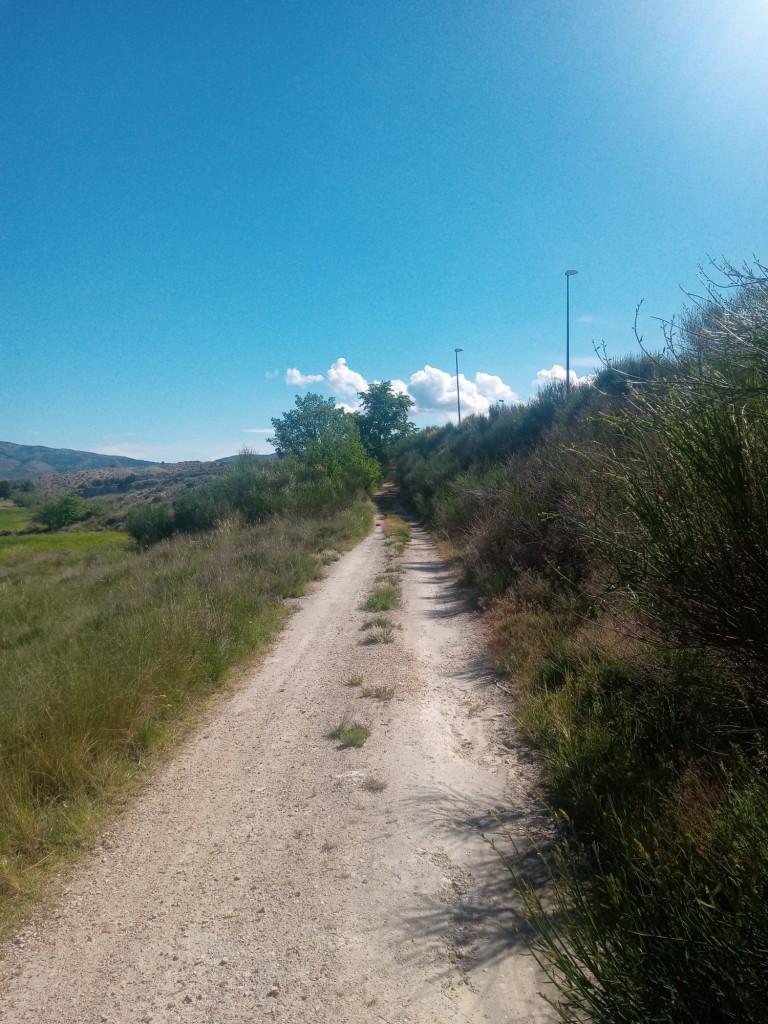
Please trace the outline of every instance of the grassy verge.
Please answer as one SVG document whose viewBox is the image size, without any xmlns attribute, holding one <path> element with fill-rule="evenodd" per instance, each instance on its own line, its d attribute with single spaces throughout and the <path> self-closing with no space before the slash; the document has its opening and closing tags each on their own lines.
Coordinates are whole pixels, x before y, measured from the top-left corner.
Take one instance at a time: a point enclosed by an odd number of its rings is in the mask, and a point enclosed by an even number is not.
<svg viewBox="0 0 768 1024">
<path fill-rule="evenodd" d="M 117 795 L 141 774 L 149 754 L 170 743 L 208 694 L 221 684 L 229 667 L 271 642 L 287 615 L 282 599 L 302 593 L 307 583 L 321 575 L 322 552 L 347 547 L 370 530 L 372 514 L 369 502 L 358 502 L 331 517 L 274 519 L 252 528 L 225 524 L 214 532 L 193 537 L 180 537 L 142 552 L 113 542 L 103 547 L 69 545 L 50 550 L 15 547 L 0 568 L 0 926 L 6 927 L 24 913 L 43 882 L 72 851 L 87 841 Z M 50 539 L 64 540 L 89 534 L 62 534 Z"/>
</svg>

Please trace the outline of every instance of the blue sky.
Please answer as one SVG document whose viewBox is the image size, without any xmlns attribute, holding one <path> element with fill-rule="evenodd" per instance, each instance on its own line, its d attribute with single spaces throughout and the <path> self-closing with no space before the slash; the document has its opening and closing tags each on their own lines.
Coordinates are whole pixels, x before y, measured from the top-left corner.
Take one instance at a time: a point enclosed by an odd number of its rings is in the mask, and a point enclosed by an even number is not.
<svg viewBox="0 0 768 1024">
<path fill-rule="evenodd" d="M 171 461 L 232 454 L 246 444 L 266 452 L 269 423 L 310 387 L 349 405 L 360 382 L 397 379 L 418 399 L 417 424 L 444 422 L 455 408 L 454 349 L 459 346 L 463 412 L 532 395 L 539 375 L 565 362 L 565 276 L 571 267 L 571 366 L 582 376 L 595 362 L 593 343 L 604 341 L 613 357 L 632 350 L 634 309 L 643 300 L 641 327 L 652 346 L 661 341 L 657 321 L 680 311 L 709 257 L 766 260 L 768 219 L 768 106 L 766 102 L 767 0 L 646 0 L 641 4 L 555 0 L 249 0 L 0 0 L 0 83 L 5 100 L 0 129 L 0 439 Z"/>
</svg>

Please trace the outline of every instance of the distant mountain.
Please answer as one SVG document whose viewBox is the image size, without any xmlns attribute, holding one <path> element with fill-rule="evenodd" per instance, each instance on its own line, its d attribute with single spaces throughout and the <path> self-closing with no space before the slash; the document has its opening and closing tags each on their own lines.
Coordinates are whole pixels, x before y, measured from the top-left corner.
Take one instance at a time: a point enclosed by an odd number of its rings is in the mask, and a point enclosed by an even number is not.
<svg viewBox="0 0 768 1024">
<path fill-rule="evenodd" d="M 13 480 L 34 478 L 53 473 L 109 468 L 144 467 L 158 464 L 157 463 L 120 456 L 113 456 L 95 453 L 65 449 L 58 449 L 35 445 L 21 445 L 9 442 L 0 442 L 0 479 Z"/>
</svg>

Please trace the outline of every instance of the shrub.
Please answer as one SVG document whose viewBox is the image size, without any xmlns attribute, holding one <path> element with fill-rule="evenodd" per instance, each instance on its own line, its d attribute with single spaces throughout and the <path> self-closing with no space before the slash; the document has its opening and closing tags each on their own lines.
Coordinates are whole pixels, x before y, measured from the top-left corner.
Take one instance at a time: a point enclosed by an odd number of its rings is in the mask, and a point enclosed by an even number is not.
<svg viewBox="0 0 768 1024">
<path fill-rule="evenodd" d="M 199 487 L 175 499 L 173 509 L 173 530 L 183 533 L 195 533 L 212 529 L 219 520 L 223 511 L 221 502 L 216 500 L 215 487 Z"/>
<path fill-rule="evenodd" d="M 128 513 L 125 520 L 125 527 L 128 533 L 143 547 L 147 547 L 171 536 L 174 528 L 174 519 L 168 506 L 163 503 L 159 503 L 133 507 Z"/>
<path fill-rule="evenodd" d="M 606 806 L 606 831 L 614 836 L 614 855 L 604 864 L 599 847 L 562 841 L 555 854 L 556 874 L 551 874 L 547 910 L 531 883 L 522 880 L 515 864 L 510 864 L 529 916 L 538 932 L 533 951 L 561 992 L 558 1003 L 561 1019 L 574 1023 L 588 1019 L 596 1024 L 642 1021 L 646 1024 L 720 1024 L 725 1021 L 761 1024 L 768 1013 L 768 786 L 756 777 L 727 789 L 720 801 L 705 807 L 692 834 L 660 815 L 647 818 L 640 829 L 628 827 L 625 816 Z"/>
<path fill-rule="evenodd" d="M 70 491 L 53 500 L 43 503 L 39 508 L 36 514 L 36 519 L 52 530 L 58 530 L 75 523 L 85 518 L 89 510 L 88 503 L 73 491 Z"/>
</svg>

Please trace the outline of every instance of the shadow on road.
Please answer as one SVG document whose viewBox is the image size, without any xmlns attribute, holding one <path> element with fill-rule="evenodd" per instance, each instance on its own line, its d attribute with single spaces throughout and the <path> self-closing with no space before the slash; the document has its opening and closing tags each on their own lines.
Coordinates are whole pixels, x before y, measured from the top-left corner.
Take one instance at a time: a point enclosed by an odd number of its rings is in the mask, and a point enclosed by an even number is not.
<svg viewBox="0 0 768 1024">
<path fill-rule="evenodd" d="M 544 896 L 549 876 L 547 857 L 553 843 L 553 834 L 542 812 L 531 806 L 519 808 L 484 806 L 475 799 L 471 805 L 461 793 L 442 787 L 422 790 L 412 798 L 421 813 L 459 841 L 485 842 L 474 855 L 472 877 L 452 881 L 453 893 L 432 895 L 404 921 L 406 932 L 416 927 L 423 935 L 444 936 L 448 917 L 454 941 L 464 940 L 469 946 L 478 932 L 482 931 L 482 942 L 471 951 L 475 964 L 486 966 L 516 950 L 527 950 L 533 933 L 515 889 L 523 882 Z M 436 860 L 450 874 L 450 861 Z"/>
</svg>

